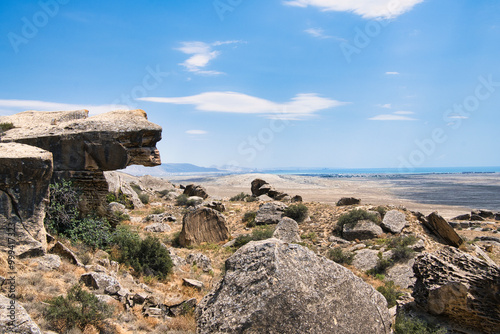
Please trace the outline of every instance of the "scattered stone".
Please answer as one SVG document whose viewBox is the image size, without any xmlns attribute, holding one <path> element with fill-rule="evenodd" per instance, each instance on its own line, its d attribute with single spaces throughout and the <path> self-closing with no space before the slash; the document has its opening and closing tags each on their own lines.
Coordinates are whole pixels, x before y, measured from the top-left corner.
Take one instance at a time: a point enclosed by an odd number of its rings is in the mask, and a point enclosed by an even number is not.
<svg viewBox="0 0 500 334">
<path fill-rule="evenodd" d="M 134 305 L 140 305 L 144 304 L 148 296 L 147 294 L 143 293 L 136 293 L 132 298 Z"/>
<path fill-rule="evenodd" d="M 352 263 L 353 266 L 362 271 L 367 271 L 376 267 L 378 259 L 378 253 L 380 253 L 376 250 L 367 249 L 363 249 L 356 252 Z"/>
<path fill-rule="evenodd" d="M 495 242 L 500 244 L 500 238 L 498 237 L 484 236 L 480 236 L 477 238 L 481 241 L 490 241 Z"/>
<path fill-rule="evenodd" d="M 500 221 L 500 212 L 498 213 L 496 213 L 494 219 L 498 221 Z"/>
<path fill-rule="evenodd" d="M 411 288 L 414 286 L 416 279 L 412 268 L 415 261 L 415 259 L 411 259 L 405 263 L 399 263 L 387 269 L 385 276 L 386 281 L 392 281 L 398 286 L 402 288 Z"/>
<path fill-rule="evenodd" d="M 159 318 L 163 318 L 165 315 L 164 311 L 160 308 L 154 307 L 149 307 L 144 310 L 143 311 L 143 315 L 146 317 Z"/>
<path fill-rule="evenodd" d="M 115 202 L 112 202 L 108 204 L 108 208 L 111 212 L 115 213 L 121 213 L 126 212 L 126 208 L 123 204 Z"/>
<path fill-rule="evenodd" d="M 96 295 L 96 296 L 99 301 L 107 304 L 112 302 L 116 300 L 112 297 L 108 295 Z M 47 334 L 47 332 L 43 333 L 46 334 Z"/>
<path fill-rule="evenodd" d="M 419 239 L 416 243 L 413 244 L 408 246 L 408 247 L 416 252 L 421 252 L 425 250 L 425 243 L 423 239 Z"/>
<path fill-rule="evenodd" d="M 122 288 L 119 283 L 118 283 L 107 286 L 104 290 L 104 292 L 109 295 L 117 295 L 118 293 Z"/>
<path fill-rule="evenodd" d="M 73 264 L 78 265 L 76 266 L 82 267 L 84 266 L 77 257 L 70 249 L 60 242 L 59 241 L 50 249 L 50 253 L 57 254 L 62 257 L 67 259 L 68 260 Z"/>
<path fill-rule="evenodd" d="M 235 238 L 229 241 L 222 246 L 224 248 L 226 248 L 234 246 L 235 242 L 236 244 L 237 239 L 236 236 Z"/>
<path fill-rule="evenodd" d="M 109 286 L 120 285 L 118 281 L 114 278 L 110 276 L 103 273 L 93 272 L 81 275 L 80 282 L 84 283 L 88 287 L 97 290 L 104 290 Z"/>
<path fill-rule="evenodd" d="M 221 202 L 212 201 L 204 204 L 204 206 L 208 207 L 209 208 L 213 209 L 220 212 L 225 212 L 226 210 L 225 205 Z"/>
<path fill-rule="evenodd" d="M 485 218 L 477 214 L 472 214 L 470 219 L 472 220 L 470 221 L 484 221 L 485 219 Z"/>
<path fill-rule="evenodd" d="M 467 221 L 471 219 L 471 215 L 469 214 L 463 214 L 458 216 L 457 216 L 453 218 L 452 219 L 452 220 Z"/>
<path fill-rule="evenodd" d="M 496 333 L 500 327 L 500 316 L 498 288 L 500 284 L 500 268 L 471 255 L 452 247 L 446 247 L 436 252 L 425 254 L 417 258 L 413 267 L 417 279 L 413 292 L 416 304 L 432 314 L 444 316 L 455 323 L 465 327 L 488 333 Z"/>
<path fill-rule="evenodd" d="M 165 246 L 166 245 L 162 244 L 167 250 L 168 251 L 174 267 L 178 268 L 181 266 L 185 265 L 187 262 L 181 257 L 177 255 L 174 248 Z"/>
<path fill-rule="evenodd" d="M 203 200 L 209 197 L 208 193 L 207 193 L 205 188 L 199 185 L 189 184 L 191 185 L 187 185 L 184 190 L 184 194 L 188 196 L 188 197 L 192 197 L 196 196 L 197 197 L 201 197 L 202 199 Z"/>
<path fill-rule="evenodd" d="M 183 285 L 196 288 L 201 290 L 203 287 L 204 286 L 203 282 L 197 280 L 191 279 L 183 278 Z"/>
<path fill-rule="evenodd" d="M 270 202 L 275 201 L 272 198 L 266 195 L 262 195 L 258 197 L 257 196 L 258 201 L 263 202 Z"/>
<path fill-rule="evenodd" d="M 418 219 L 428 228 L 436 235 L 442 238 L 445 243 L 451 246 L 458 247 L 463 243 L 463 241 L 453 228 L 448 224 L 446 220 L 435 212 L 433 212 L 425 219 Z"/>
<path fill-rule="evenodd" d="M 151 214 L 145 217 L 142 221 L 142 223 L 162 223 L 175 222 L 177 219 L 171 215 L 166 213 L 163 213 L 159 214 Z"/>
<path fill-rule="evenodd" d="M 196 313 L 198 333 L 289 333 L 390 333 L 390 318 L 386 302 L 383 296 L 347 269 L 297 244 L 289 244 L 273 238 L 266 240 L 251 242 L 241 248 L 226 261 L 226 272 L 223 278 L 214 288 L 197 306 Z"/>
<path fill-rule="evenodd" d="M 360 204 L 361 200 L 361 199 L 350 197 L 343 197 L 338 201 L 336 205 L 338 206 L 342 206 L 355 205 Z"/>
<path fill-rule="evenodd" d="M 258 197 L 259 196 L 267 194 L 270 188 L 265 188 L 261 189 L 261 187 L 265 185 L 269 185 L 267 182 L 261 179 L 254 179 L 251 183 L 251 188 L 252 196 Z"/>
<path fill-rule="evenodd" d="M 493 219 L 495 215 L 492 211 L 487 210 L 483 210 L 477 209 L 476 210 L 472 210 L 471 215 L 477 215 L 483 218 L 488 219 Z"/>
<path fill-rule="evenodd" d="M 265 203 L 260 206 L 258 210 L 256 215 L 255 222 L 257 225 L 261 225 L 278 224 L 282 217 L 283 217 L 283 213 L 287 206 L 283 203 L 279 202 L 268 202 L 270 203 Z"/>
<path fill-rule="evenodd" d="M 205 272 L 209 272 L 209 271 L 213 270 L 210 258 L 205 255 L 201 253 L 192 253 L 194 254 L 189 254 L 186 258 L 186 262 L 191 265 L 195 264 Z"/>
<path fill-rule="evenodd" d="M 303 200 L 301 196 L 299 195 L 295 195 L 295 196 L 291 198 L 291 203 L 303 202 Z"/>
<path fill-rule="evenodd" d="M 383 232 L 380 226 L 369 220 L 362 220 L 357 222 L 355 226 L 351 227 L 346 224 L 343 228 L 342 236 L 347 240 L 353 241 L 354 240 L 362 240 L 376 238 L 382 236 Z"/>
<path fill-rule="evenodd" d="M 299 229 L 298 225 L 296 221 L 292 219 L 287 217 L 283 217 L 278 224 L 273 234 L 273 237 L 282 241 L 286 243 L 298 243 L 302 241 L 299 234 Z"/>
<path fill-rule="evenodd" d="M 42 333 L 38 326 L 31 318 L 25 308 L 16 301 L 8 298 L 0 294 L 0 305 L 3 307 L 0 307 L 0 333 L 7 333 L 12 334 L 16 333 L 23 334 L 42 334 Z M 10 316 L 12 311 L 8 307 L 12 305 L 15 309 L 15 316 L 13 320 Z"/>
<path fill-rule="evenodd" d="M 395 234 L 401 233 L 401 232 L 407 223 L 405 214 L 397 210 L 389 210 L 385 215 L 380 226 L 385 230 Z"/>
<path fill-rule="evenodd" d="M 171 231 L 171 227 L 168 225 L 164 223 L 154 223 L 145 227 L 144 230 L 147 232 L 158 233 L 169 232 Z"/>
<path fill-rule="evenodd" d="M 331 235 L 328 239 L 328 241 L 333 243 L 336 244 L 348 245 L 352 243 L 351 241 L 348 241 L 342 238 Z"/>
<path fill-rule="evenodd" d="M 169 311 L 169 316 L 171 316 L 175 317 L 183 315 L 195 309 L 197 302 L 196 298 L 192 298 L 188 300 L 186 300 L 178 304 L 174 305 L 168 307 Z"/>
<path fill-rule="evenodd" d="M 181 246 L 185 247 L 199 244 L 203 242 L 216 243 L 227 240 L 229 237 L 229 232 L 226 223 L 225 217 L 219 212 L 209 208 L 199 208 L 185 214 L 183 221 L 183 226 L 179 238 L 179 242 Z"/>
<path fill-rule="evenodd" d="M 33 259 L 30 263 L 36 263 L 37 265 L 37 269 L 43 271 L 47 271 L 54 270 L 58 269 L 61 265 L 61 260 L 59 256 L 54 254 L 47 254 L 42 257 Z"/>
</svg>

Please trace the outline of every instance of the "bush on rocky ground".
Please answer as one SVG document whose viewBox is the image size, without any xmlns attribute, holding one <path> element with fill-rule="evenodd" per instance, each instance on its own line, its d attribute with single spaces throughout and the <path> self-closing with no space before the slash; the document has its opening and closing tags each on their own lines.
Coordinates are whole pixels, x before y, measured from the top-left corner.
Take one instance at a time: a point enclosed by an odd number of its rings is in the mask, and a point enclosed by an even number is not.
<svg viewBox="0 0 500 334">
<path fill-rule="evenodd" d="M 343 229 L 344 225 L 346 225 L 350 227 L 354 227 L 358 221 L 365 220 L 369 220 L 376 223 L 380 223 L 380 219 L 375 213 L 371 213 L 365 210 L 359 209 L 354 209 L 347 213 L 342 215 L 339 219 L 337 223 L 338 228 L 341 230 Z"/>
<path fill-rule="evenodd" d="M 331 260 L 337 263 L 341 264 L 345 264 L 349 265 L 352 264 L 354 257 L 355 254 L 347 251 L 345 252 L 339 247 L 335 247 L 337 248 L 330 249 L 327 257 Z"/>
<path fill-rule="evenodd" d="M 291 205 L 284 210 L 284 216 L 293 219 L 298 223 L 302 223 L 308 216 L 308 207 L 303 204 L 298 204 L 294 205 Z"/>
</svg>

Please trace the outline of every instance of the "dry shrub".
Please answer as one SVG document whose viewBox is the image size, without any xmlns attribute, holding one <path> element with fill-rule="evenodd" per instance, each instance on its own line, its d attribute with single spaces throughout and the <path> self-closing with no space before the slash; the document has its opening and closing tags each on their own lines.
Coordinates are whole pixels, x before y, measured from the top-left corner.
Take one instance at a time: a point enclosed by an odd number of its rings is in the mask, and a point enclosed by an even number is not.
<svg viewBox="0 0 500 334">
<path fill-rule="evenodd" d="M 193 334 L 196 330 L 196 323 L 194 315 L 190 314 L 186 314 L 188 315 L 185 315 L 169 319 L 168 322 L 168 326 L 170 330 L 177 330 L 183 332 L 193 332 Z"/>
</svg>

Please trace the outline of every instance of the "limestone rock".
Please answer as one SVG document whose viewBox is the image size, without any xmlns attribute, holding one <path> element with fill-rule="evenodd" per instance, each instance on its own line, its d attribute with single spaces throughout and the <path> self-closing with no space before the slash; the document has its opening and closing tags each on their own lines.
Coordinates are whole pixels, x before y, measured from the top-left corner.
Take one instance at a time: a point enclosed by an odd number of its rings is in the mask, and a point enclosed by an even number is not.
<svg viewBox="0 0 500 334">
<path fill-rule="evenodd" d="M 336 205 L 339 206 L 344 206 L 360 204 L 361 200 L 361 199 L 350 197 L 343 197 L 338 201 Z"/>
<path fill-rule="evenodd" d="M 225 212 L 226 210 L 226 209 L 225 205 L 221 202 L 213 201 L 211 201 L 206 203 L 203 205 L 209 208 L 213 209 L 220 212 Z"/>
<path fill-rule="evenodd" d="M 204 199 L 202 197 L 198 196 L 191 196 L 187 199 L 190 203 L 191 201 L 194 205 L 195 206 L 201 205 L 202 204 Z"/>
<path fill-rule="evenodd" d="M 260 188 L 265 185 L 269 185 L 268 184 L 265 180 L 259 179 L 254 179 L 251 183 L 251 188 L 252 196 L 257 197 L 262 195 L 267 194 L 268 188 L 267 191 L 264 189 L 261 190 Z"/>
<path fill-rule="evenodd" d="M 378 251 L 376 250 L 366 249 L 362 249 L 354 253 L 356 254 L 355 255 L 352 264 L 353 266 L 362 271 L 366 271 L 375 268 L 377 264 L 378 258 Z"/>
<path fill-rule="evenodd" d="M 357 222 L 355 226 L 351 227 L 346 224 L 343 228 L 342 236 L 347 240 L 353 241 L 357 239 L 362 240 L 376 238 L 383 234 L 381 227 L 369 220 L 362 220 Z"/>
<path fill-rule="evenodd" d="M 193 298 L 186 300 L 178 304 L 170 306 L 168 306 L 169 312 L 169 316 L 177 317 L 189 312 L 195 309 L 197 302 L 196 298 Z"/>
<path fill-rule="evenodd" d="M 43 222 L 45 215 L 45 203 L 48 198 L 48 189 L 52 173 L 52 153 L 35 147 L 14 143 L 0 143 L 0 231 L 0 251 L 6 253 L 13 250 L 15 256 L 21 258 L 29 256 L 37 256 L 45 254 L 47 245 L 45 228 Z M 16 236 L 12 234 L 15 230 Z M 13 246 L 11 250 L 8 246 Z"/>
<path fill-rule="evenodd" d="M 188 197 L 192 197 L 195 196 L 200 197 L 203 199 L 205 199 L 209 197 L 208 193 L 207 193 L 205 188 L 199 185 L 189 184 L 191 185 L 187 185 L 184 190 L 184 194 L 188 196 Z"/>
<path fill-rule="evenodd" d="M 83 267 L 83 265 L 77 257 L 70 249 L 60 242 L 59 241 L 50 249 L 50 253 L 57 254 L 64 258 L 68 259 L 71 263 L 81 267 Z"/>
<path fill-rule="evenodd" d="M 208 295 L 203 298 L 196 309 L 198 333 L 299 333 L 390 333 L 390 317 L 384 297 L 347 269 L 297 244 L 288 244 L 272 238 L 266 240 L 251 242 L 241 248 L 226 261 L 226 272 L 223 278 Z"/>
<path fill-rule="evenodd" d="M 134 208 L 142 208 L 144 205 L 139 198 L 137 193 L 133 190 L 128 179 L 130 177 L 123 173 L 111 171 L 107 171 L 102 173 L 106 184 L 108 192 L 115 194 L 115 196 L 120 196 L 120 193 L 124 194 L 132 203 Z"/>
<path fill-rule="evenodd" d="M 268 202 L 270 203 L 265 203 L 260 206 L 258 210 L 256 215 L 255 222 L 257 225 L 276 224 L 280 221 L 283 216 L 283 213 L 287 206 L 283 203 L 279 202 Z"/>
<path fill-rule="evenodd" d="M 500 268 L 452 247 L 446 247 L 436 252 L 423 255 L 417 258 L 413 267 L 417 280 L 414 287 L 413 296 L 417 305 L 433 314 L 443 316 L 462 326 L 487 333 L 497 333 L 500 326 L 500 294 L 499 290 L 500 284 Z"/>
<path fill-rule="evenodd" d="M 447 244 L 455 247 L 459 247 L 463 242 L 463 241 L 453 228 L 448 224 L 446 220 L 435 212 L 433 212 L 425 219 L 420 219 L 420 221 L 424 223 L 424 225 L 430 229 L 433 233 L 442 238 L 443 241 Z"/>
<path fill-rule="evenodd" d="M 142 221 L 142 223 L 146 223 L 150 222 L 155 223 L 160 223 L 175 222 L 177 219 L 171 215 L 166 213 L 161 213 L 163 214 L 151 214 L 145 217 Z"/>
<path fill-rule="evenodd" d="M 42 334 L 42 333 L 38 326 L 31 318 L 25 309 L 16 301 L 8 298 L 0 294 L 0 316 L 0 333 L 7 333 L 12 334 L 16 333 L 23 334 Z M 11 313 L 14 312 L 14 315 Z"/>
<path fill-rule="evenodd" d="M 162 244 L 167 250 L 168 251 L 174 267 L 178 269 L 181 266 L 186 264 L 187 263 L 186 260 L 176 254 L 175 249 L 172 247 L 168 247 L 163 244 Z"/>
<path fill-rule="evenodd" d="M 407 223 L 405 214 L 397 210 L 391 210 L 386 213 L 383 220 L 382 221 L 381 225 L 380 225 L 383 229 L 395 234 L 400 233 Z"/>
<path fill-rule="evenodd" d="M 301 238 L 300 238 L 298 225 L 296 221 L 287 217 L 285 217 L 280 220 L 273 234 L 273 237 L 287 243 L 297 243 L 301 242 Z"/>
<path fill-rule="evenodd" d="M 191 253 L 193 254 L 189 254 L 186 258 L 186 262 L 190 264 L 190 265 L 194 265 L 195 264 L 205 272 L 209 272 L 209 271 L 213 270 L 210 258 L 205 255 L 201 253 Z"/>
<path fill-rule="evenodd" d="M 301 201 L 303 201 L 302 196 L 298 195 L 295 195 L 295 196 L 291 198 L 291 203 L 303 202 Z"/>
<path fill-rule="evenodd" d="M 80 281 L 90 288 L 98 290 L 105 289 L 110 286 L 116 286 L 116 285 L 120 286 L 119 282 L 115 278 L 105 274 L 96 272 L 92 272 L 81 275 Z"/>
<path fill-rule="evenodd" d="M 201 290 L 203 287 L 204 286 L 203 282 L 197 280 L 191 279 L 183 278 L 183 285 L 196 288 Z"/>
<path fill-rule="evenodd" d="M 114 202 L 112 202 L 108 204 L 108 208 L 111 212 L 116 213 L 122 213 L 126 211 L 126 206 L 120 203 Z"/>
<path fill-rule="evenodd" d="M 387 269 L 385 276 L 385 281 L 392 281 L 398 286 L 402 288 L 411 288 L 414 286 L 416 279 L 413 270 L 413 265 L 416 259 L 411 259 L 405 263 L 398 263 L 391 267 Z"/>
<path fill-rule="evenodd" d="M 171 227 L 168 225 L 164 223 L 154 223 L 145 227 L 144 230 L 147 232 L 160 233 L 167 232 L 171 231 Z"/>
<path fill-rule="evenodd" d="M 492 211 L 487 210 L 475 209 L 476 210 L 472 210 L 471 215 L 477 215 L 483 218 L 488 219 L 493 219 L 495 215 Z"/>
<path fill-rule="evenodd" d="M 219 212 L 209 208 L 199 208 L 185 214 L 183 221 L 183 226 L 179 238 L 180 245 L 184 247 L 199 244 L 203 242 L 217 243 L 225 240 L 229 238 L 229 232 L 226 223 L 225 217 Z"/>
<path fill-rule="evenodd" d="M 471 219 L 471 215 L 469 214 L 463 214 L 458 216 L 457 216 L 453 218 L 452 219 L 452 220 L 467 221 Z"/>
<path fill-rule="evenodd" d="M 58 269 L 61 265 L 61 261 L 60 257 L 54 254 L 47 254 L 42 257 L 36 258 L 31 261 L 31 263 L 33 263 L 37 265 L 37 269 L 43 271 L 47 271 L 54 270 Z"/>
</svg>

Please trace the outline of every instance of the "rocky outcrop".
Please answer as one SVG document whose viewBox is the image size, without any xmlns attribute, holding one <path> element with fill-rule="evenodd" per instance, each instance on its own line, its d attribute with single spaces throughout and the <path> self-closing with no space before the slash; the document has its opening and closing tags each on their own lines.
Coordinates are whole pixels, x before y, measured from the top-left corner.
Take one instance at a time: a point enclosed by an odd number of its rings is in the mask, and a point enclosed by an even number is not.
<svg viewBox="0 0 500 334">
<path fill-rule="evenodd" d="M 193 254 L 189 254 L 186 258 L 186 262 L 190 264 L 191 265 L 195 265 L 200 268 L 205 272 L 209 272 L 214 269 L 212 267 L 210 258 L 205 255 L 201 253 L 191 253 Z"/>
<path fill-rule="evenodd" d="M 181 246 L 185 247 L 199 244 L 203 242 L 216 243 L 229 239 L 229 232 L 226 223 L 225 217 L 217 211 L 209 208 L 199 208 L 185 214 L 183 218 L 183 224 L 181 232 L 179 236 L 179 242 Z"/>
<path fill-rule="evenodd" d="M 361 220 L 356 223 L 353 227 L 347 224 L 343 226 L 342 235 L 344 239 L 352 241 L 357 239 L 358 240 L 362 240 L 376 238 L 383 234 L 381 227 L 369 220 Z"/>
<path fill-rule="evenodd" d="M 380 226 L 385 230 L 395 234 L 400 233 L 407 223 L 405 214 L 396 210 L 391 210 L 386 213 L 384 217 Z"/>
<path fill-rule="evenodd" d="M 117 291 L 121 288 L 119 282 L 114 278 L 110 276 L 103 273 L 97 272 L 93 272 L 81 275 L 80 282 L 84 283 L 89 288 L 97 290 L 103 290 L 109 287 L 118 287 Z"/>
<path fill-rule="evenodd" d="M 21 257 L 43 255 L 47 249 L 46 234 L 43 222 L 45 215 L 45 205 L 48 198 L 48 189 L 52 173 L 52 153 L 32 146 L 14 143 L 0 143 L 0 250 L 6 253 L 11 250 L 14 256 Z"/>
<path fill-rule="evenodd" d="M 145 112 L 141 110 L 125 111 L 115 111 L 90 117 L 87 110 L 73 111 L 47 112 L 28 111 L 13 115 L 0 117 L 0 122 L 13 122 L 14 128 L 8 131 L 0 138 L 1 142 L 15 142 L 29 145 L 50 151 L 53 155 L 54 179 L 70 179 L 84 192 L 84 202 L 89 209 L 99 208 L 108 189 L 103 171 L 120 170 L 130 165 L 156 166 L 161 163 L 159 153 L 155 146 L 161 138 L 161 127 L 148 121 Z"/>
<path fill-rule="evenodd" d="M 42 334 L 42 333 L 38 326 L 33 321 L 25 309 L 17 302 L 2 295 L 0 295 L 0 333 L 6 333 L 33 334 Z"/>
<path fill-rule="evenodd" d="M 417 215 L 418 219 L 432 232 L 443 240 L 445 244 L 456 247 L 459 247 L 463 242 L 463 241 L 453 228 L 448 223 L 444 218 L 437 214 L 437 212 L 434 212 L 425 218 L 421 214 Z"/>
<path fill-rule="evenodd" d="M 205 199 L 209 197 L 209 196 L 205 188 L 199 185 L 189 184 L 191 185 L 187 185 L 184 190 L 184 194 L 188 196 L 189 197 L 194 197 L 192 196 L 200 197 L 203 199 Z"/>
<path fill-rule="evenodd" d="M 198 333 L 334 333 L 390 333 L 390 317 L 384 297 L 347 269 L 297 244 L 288 244 L 273 238 L 261 241 L 251 242 L 241 248 L 226 261 L 226 272 L 223 278 L 209 294 L 205 296 L 196 309 Z"/>
<path fill-rule="evenodd" d="M 343 197 L 335 204 L 338 206 L 342 206 L 355 205 L 360 204 L 361 200 L 361 199 L 350 197 Z"/>
<path fill-rule="evenodd" d="M 159 233 L 167 232 L 171 231 L 171 227 L 168 225 L 164 223 L 154 223 L 145 227 L 144 229 L 146 232 Z"/>
<path fill-rule="evenodd" d="M 471 216 L 474 215 L 476 215 L 482 218 L 487 219 L 493 219 L 495 215 L 492 211 L 486 210 L 476 209 L 471 211 Z"/>
<path fill-rule="evenodd" d="M 500 326 L 500 268 L 489 264 L 482 260 L 452 247 L 446 247 L 438 251 L 418 257 L 413 267 L 417 279 L 413 293 L 416 303 L 431 314 L 444 316 L 456 323 L 467 328 L 471 328 L 486 333 L 497 333 Z"/>
<path fill-rule="evenodd" d="M 299 229 L 298 224 L 295 220 L 285 217 L 280 220 L 273 234 L 273 237 L 287 243 L 298 243 L 302 241 L 299 234 Z"/>
<path fill-rule="evenodd" d="M 258 225 L 278 224 L 283 217 L 283 213 L 287 206 L 280 202 L 269 202 L 261 205 L 258 210 L 256 215 L 255 222 Z"/>
<path fill-rule="evenodd" d="M 264 195 L 266 195 L 275 200 L 281 200 L 288 196 L 287 194 L 279 191 L 273 188 L 269 183 L 264 180 L 260 179 L 256 179 L 252 181 L 251 186 L 252 196 L 257 197 Z"/>
</svg>

